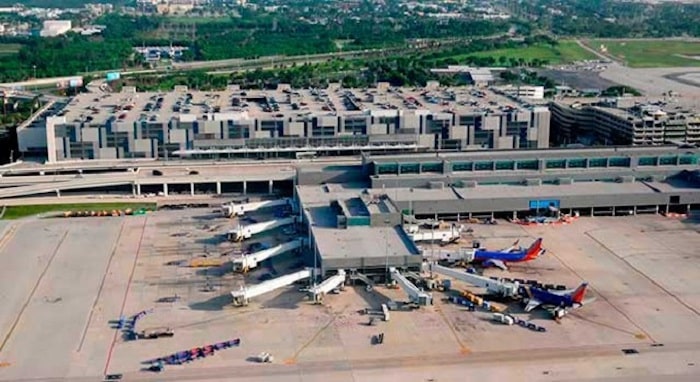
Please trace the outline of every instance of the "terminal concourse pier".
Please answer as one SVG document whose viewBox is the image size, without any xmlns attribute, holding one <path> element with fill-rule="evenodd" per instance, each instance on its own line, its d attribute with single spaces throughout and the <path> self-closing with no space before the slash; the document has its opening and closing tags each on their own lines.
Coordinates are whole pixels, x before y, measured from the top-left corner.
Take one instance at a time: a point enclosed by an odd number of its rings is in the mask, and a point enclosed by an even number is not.
<svg viewBox="0 0 700 382">
<path fill-rule="evenodd" d="M 561 149 L 515 151 L 484 151 L 467 153 L 367 156 L 363 158 L 364 168 L 368 174 L 369 188 L 385 190 L 398 209 L 411 210 L 417 215 L 500 215 L 504 217 L 533 212 L 551 205 L 565 212 L 576 210 L 583 214 L 606 214 L 646 212 L 676 212 L 683 213 L 700 208 L 700 179 L 698 175 L 700 150 L 666 146 L 660 147 Z"/>
<path fill-rule="evenodd" d="M 685 213 L 700 209 L 700 172 L 698 168 L 699 150 L 669 147 L 565 149 L 400 155 L 364 155 L 362 166 L 298 167 L 295 194 L 304 212 L 304 221 L 308 226 L 311 240 L 320 258 L 323 271 L 352 268 L 371 273 L 382 273 L 388 267 L 418 268 L 420 256 L 413 256 L 414 246 L 399 227 L 404 221 L 403 215 L 454 221 L 475 217 L 520 218 L 540 215 L 554 209 L 562 213 L 600 216 L 605 215 L 630 215 L 646 213 Z"/>
</svg>

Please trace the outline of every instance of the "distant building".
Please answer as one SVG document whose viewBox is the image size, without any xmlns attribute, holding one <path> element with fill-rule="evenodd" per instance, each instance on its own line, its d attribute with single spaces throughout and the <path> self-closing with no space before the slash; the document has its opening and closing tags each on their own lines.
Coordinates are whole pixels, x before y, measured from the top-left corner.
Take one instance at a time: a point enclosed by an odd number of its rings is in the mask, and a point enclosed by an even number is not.
<svg viewBox="0 0 700 382">
<path fill-rule="evenodd" d="M 161 14 L 183 14 L 192 11 L 198 3 L 194 0 L 168 0 L 164 2 L 157 4 L 156 7 L 157 12 Z"/>
<path fill-rule="evenodd" d="M 458 65 L 450 65 L 446 68 L 431 69 L 431 73 L 450 75 L 465 75 L 469 84 L 480 87 L 491 86 L 495 80 L 491 70 L 504 70 L 501 68 L 476 68 L 468 66 Z"/>
<path fill-rule="evenodd" d="M 71 30 L 72 24 L 70 20 L 47 20 L 43 22 L 43 27 L 40 33 L 40 37 L 53 37 L 61 35 L 66 33 Z"/>
<path fill-rule="evenodd" d="M 581 137 L 586 137 L 593 143 L 620 145 L 660 145 L 673 142 L 682 142 L 700 145 L 700 114 L 686 107 L 661 101 L 651 102 L 647 100 L 631 97 L 629 98 L 580 98 L 559 100 L 550 104 L 552 115 L 552 139 L 558 143 L 578 143 Z"/>
<path fill-rule="evenodd" d="M 544 99 L 544 86 L 509 86 L 499 88 L 499 90 L 509 95 L 517 97 L 530 99 L 535 100 L 540 100 Z"/>
</svg>

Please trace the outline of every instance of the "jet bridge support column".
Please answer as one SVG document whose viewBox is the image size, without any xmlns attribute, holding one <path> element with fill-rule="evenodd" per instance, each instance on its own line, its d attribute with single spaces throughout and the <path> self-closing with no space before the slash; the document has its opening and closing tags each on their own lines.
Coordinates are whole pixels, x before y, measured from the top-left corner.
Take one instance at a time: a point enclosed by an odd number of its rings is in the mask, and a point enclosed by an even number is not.
<svg viewBox="0 0 700 382">
<path fill-rule="evenodd" d="M 168 196 L 168 185 L 169 184 L 165 183 L 163 185 L 163 192 L 164 196 Z"/>
<path fill-rule="evenodd" d="M 222 193 L 222 188 L 220 180 L 219 182 L 216 182 L 216 194 L 219 195 Z"/>
<path fill-rule="evenodd" d="M 190 183 L 190 192 L 191 196 L 194 196 L 195 194 L 195 188 L 194 183 Z"/>
<path fill-rule="evenodd" d="M 246 195 L 247 193 L 247 181 L 243 181 L 242 184 L 242 189 L 243 191 L 242 190 L 243 195 Z"/>
</svg>

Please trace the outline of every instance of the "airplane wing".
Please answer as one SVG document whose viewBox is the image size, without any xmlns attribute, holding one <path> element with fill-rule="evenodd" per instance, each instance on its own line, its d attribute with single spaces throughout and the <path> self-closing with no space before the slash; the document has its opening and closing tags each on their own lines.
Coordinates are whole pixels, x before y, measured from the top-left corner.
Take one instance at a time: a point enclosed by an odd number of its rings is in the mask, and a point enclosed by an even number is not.
<svg viewBox="0 0 700 382">
<path fill-rule="evenodd" d="M 540 301 L 533 298 L 530 298 L 525 308 L 524 309 L 525 312 L 529 312 L 538 307 L 541 303 Z"/>
<path fill-rule="evenodd" d="M 548 293 L 559 296 L 563 296 L 571 294 L 575 291 L 575 289 L 565 290 L 558 290 L 551 289 L 547 290 Z"/>
<path fill-rule="evenodd" d="M 504 271 L 507 270 L 507 267 L 503 261 L 495 259 L 490 259 L 486 261 L 485 260 L 484 265 L 489 266 L 494 266 L 499 268 Z"/>
<path fill-rule="evenodd" d="M 512 246 L 498 250 L 498 252 L 508 253 L 513 252 L 520 249 L 519 244 L 519 239 L 512 244 Z"/>
</svg>

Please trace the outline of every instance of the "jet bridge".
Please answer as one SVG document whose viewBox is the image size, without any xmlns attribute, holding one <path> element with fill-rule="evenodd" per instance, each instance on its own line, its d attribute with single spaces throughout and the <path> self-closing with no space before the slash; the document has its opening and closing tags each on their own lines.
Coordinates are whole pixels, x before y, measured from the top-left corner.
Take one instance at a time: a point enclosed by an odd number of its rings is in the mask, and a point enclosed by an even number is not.
<svg viewBox="0 0 700 382">
<path fill-rule="evenodd" d="M 406 233 L 414 242 L 431 241 L 445 243 L 459 239 L 464 228 L 462 225 L 454 225 L 453 223 L 449 230 L 423 230 L 416 226 L 409 226 L 405 228 Z"/>
<path fill-rule="evenodd" d="M 243 216 L 249 212 L 253 212 L 259 209 L 268 208 L 279 207 L 291 205 L 292 200 L 288 198 L 272 200 L 265 201 L 244 203 L 230 203 L 222 204 L 221 208 L 222 214 L 226 217 Z"/>
<path fill-rule="evenodd" d="M 259 284 L 241 288 L 240 290 L 231 292 L 235 306 L 244 306 L 248 304 L 251 298 L 261 295 L 292 284 L 298 281 L 311 277 L 312 270 L 310 268 L 279 277 Z"/>
<path fill-rule="evenodd" d="M 430 264 L 430 271 L 445 276 L 462 281 L 480 288 L 485 288 L 488 295 L 494 295 L 502 297 L 517 297 L 519 294 L 520 285 L 516 282 L 508 282 L 498 279 L 492 279 L 488 277 L 478 275 L 465 272 L 435 264 Z"/>
<path fill-rule="evenodd" d="M 270 248 L 266 249 L 250 254 L 245 254 L 240 257 L 233 260 L 233 272 L 245 272 L 251 269 L 256 268 L 259 263 L 269 258 L 300 248 L 303 243 L 303 239 L 298 239 Z"/>
<path fill-rule="evenodd" d="M 344 270 L 338 270 L 338 274 L 332 276 L 325 280 L 321 283 L 309 289 L 309 292 L 312 296 L 315 302 L 320 302 L 326 294 L 335 289 L 342 286 L 346 280 L 346 274 Z"/>
<path fill-rule="evenodd" d="M 254 235 L 287 225 L 296 223 L 296 217 L 288 217 L 290 218 L 277 219 L 245 226 L 240 225 L 226 234 L 229 241 L 240 241 L 251 238 Z"/>
<path fill-rule="evenodd" d="M 390 272 L 392 279 L 396 281 L 406 293 L 408 296 L 410 301 L 419 305 L 423 306 L 432 305 L 432 295 L 425 292 L 416 286 L 411 282 L 395 268 L 390 268 Z"/>
</svg>

